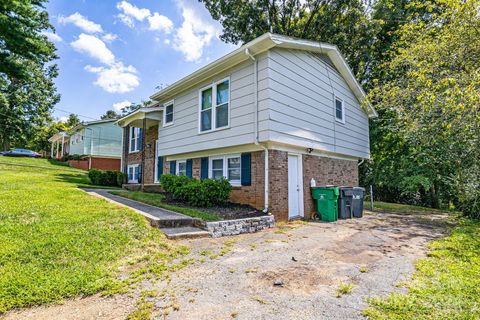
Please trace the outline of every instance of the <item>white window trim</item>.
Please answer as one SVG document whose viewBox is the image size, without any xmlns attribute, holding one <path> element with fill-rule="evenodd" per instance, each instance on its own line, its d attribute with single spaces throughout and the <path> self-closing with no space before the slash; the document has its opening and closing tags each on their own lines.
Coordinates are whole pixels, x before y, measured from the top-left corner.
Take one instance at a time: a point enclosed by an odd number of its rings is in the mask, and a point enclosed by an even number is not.
<svg viewBox="0 0 480 320">
<path fill-rule="evenodd" d="M 174 109 L 175 110 L 174 100 L 172 100 L 165 103 L 163 104 L 164 108 L 163 115 L 163 127 L 169 126 L 174 124 L 175 113 Z M 172 121 L 167 123 L 166 120 L 166 107 L 170 105 L 172 105 Z"/>
<path fill-rule="evenodd" d="M 199 89 L 198 98 L 198 134 L 203 134 L 221 130 L 230 129 L 231 105 L 231 84 L 230 77 L 226 77 L 226 78 L 213 82 L 209 85 Z M 228 80 L 229 84 L 228 93 L 228 117 L 227 121 L 228 121 L 227 125 L 216 129 L 216 110 L 217 106 L 216 101 L 217 85 Z M 202 92 L 210 88 L 212 88 L 212 104 L 211 111 L 212 109 L 211 123 L 212 125 L 210 130 L 206 130 L 202 131 L 201 128 L 201 122 Z"/>
<path fill-rule="evenodd" d="M 229 181 L 232 186 L 241 186 L 241 154 L 227 154 L 229 155 L 215 156 L 209 157 L 209 170 L 208 177 L 213 180 L 213 164 L 212 166 L 213 160 L 223 159 L 223 174 L 222 172 L 223 177 Z M 231 158 L 240 158 L 240 179 L 238 180 L 228 180 L 228 159 L 230 159 Z"/>
<path fill-rule="evenodd" d="M 127 173 L 128 183 L 138 183 L 138 177 L 139 179 L 138 175 L 135 180 L 135 168 L 138 168 L 139 166 L 139 164 L 132 164 L 127 166 Z M 132 179 L 129 179 L 128 176 L 130 169 L 131 168 L 133 168 L 133 174 Z"/>
<path fill-rule="evenodd" d="M 345 124 L 345 107 L 344 100 L 336 96 L 335 95 L 334 102 L 334 116 L 336 121 L 341 123 L 344 124 Z M 341 119 L 337 118 L 336 113 L 336 102 L 337 100 L 341 102 L 342 108 L 342 117 Z"/>
<path fill-rule="evenodd" d="M 129 153 L 135 153 L 140 151 L 140 145 L 139 147 L 140 137 L 140 128 L 132 127 L 130 127 L 129 130 L 129 140 L 128 145 Z M 134 138 L 135 142 L 135 148 L 136 149 L 132 150 L 132 132 L 133 130 L 137 130 L 138 135 Z"/>
<path fill-rule="evenodd" d="M 185 176 L 187 175 L 186 160 L 187 159 L 183 159 L 181 160 L 177 160 L 176 162 L 176 166 L 175 173 L 178 177 L 179 173 L 179 164 L 181 163 L 185 163 Z"/>
</svg>

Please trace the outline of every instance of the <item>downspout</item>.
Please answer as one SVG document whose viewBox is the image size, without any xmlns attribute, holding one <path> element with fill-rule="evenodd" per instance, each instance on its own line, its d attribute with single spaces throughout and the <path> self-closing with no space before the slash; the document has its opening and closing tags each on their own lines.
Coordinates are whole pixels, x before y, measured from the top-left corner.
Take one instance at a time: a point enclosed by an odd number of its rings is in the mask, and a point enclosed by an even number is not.
<svg viewBox="0 0 480 320">
<path fill-rule="evenodd" d="M 360 166 L 364 163 L 365 159 L 363 157 L 360 162 L 359 161 L 358 166 Z"/>
<path fill-rule="evenodd" d="M 250 53 L 248 48 L 245 48 L 245 54 L 253 61 L 254 69 L 254 138 L 255 145 L 260 146 L 264 151 L 264 175 L 265 179 L 264 188 L 264 208 L 263 212 L 268 214 L 269 206 L 269 155 L 268 148 L 259 142 L 258 123 L 259 123 L 258 118 L 259 107 L 258 104 L 258 62 L 252 54 Z"/>
</svg>

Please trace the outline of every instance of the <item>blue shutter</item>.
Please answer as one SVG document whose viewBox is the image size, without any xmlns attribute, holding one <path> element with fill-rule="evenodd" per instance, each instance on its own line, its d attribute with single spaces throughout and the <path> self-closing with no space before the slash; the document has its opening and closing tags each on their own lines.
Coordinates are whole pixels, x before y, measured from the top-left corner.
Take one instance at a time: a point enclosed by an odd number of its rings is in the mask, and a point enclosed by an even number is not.
<svg viewBox="0 0 480 320">
<path fill-rule="evenodd" d="M 143 170 L 142 165 L 139 165 L 138 168 L 138 183 L 141 183 L 142 181 L 142 172 Z"/>
<path fill-rule="evenodd" d="M 161 176 L 163 173 L 163 157 L 159 156 L 157 160 L 157 180 L 160 181 Z"/>
<path fill-rule="evenodd" d="M 176 173 L 176 161 L 172 160 L 174 161 L 170 161 L 170 174 L 175 175 Z"/>
<path fill-rule="evenodd" d="M 244 186 L 250 186 L 251 184 L 251 153 L 242 153 L 241 156 L 241 185 Z"/>
<path fill-rule="evenodd" d="M 208 179 L 208 169 L 209 171 L 208 164 L 209 161 L 208 157 L 203 157 L 205 158 L 201 158 L 201 168 L 200 177 L 203 181 L 203 179 Z"/>
<path fill-rule="evenodd" d="M 186 162 L 186 176 L 190 178 L 192 178 L 192 159 L 187 159 Z"/>
<path fill-rule="evenodd" d="M 143 130 L 141 127 L 139 130 L 139 144 L 138 149 L 141 151 L 143 151 Z"/>
</svg>

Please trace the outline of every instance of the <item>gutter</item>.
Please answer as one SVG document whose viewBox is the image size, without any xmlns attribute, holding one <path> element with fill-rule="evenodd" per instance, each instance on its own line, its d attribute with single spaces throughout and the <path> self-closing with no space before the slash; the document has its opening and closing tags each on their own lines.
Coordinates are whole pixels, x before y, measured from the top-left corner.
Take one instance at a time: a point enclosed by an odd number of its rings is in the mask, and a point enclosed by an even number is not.
<svg viewBox="0 0 480 320">
<path fill-rule="evenodd" d="M 245 48 L 245 54 L 253 61 L 254 69 L 254 129 L 255 145 L 260 146 L 264 151 L 264 175 L 265 179 L 264 188 L 264 208 L 263 212 L 268 214 L 269 206 L 269 155 L 268 148 L 259 142 L 258 123 L 259 123 L 258 118 L 259 107 L 258 104 L 258 62 L 255 58 L 250 52 L 248 48 Z"/>
</svg>

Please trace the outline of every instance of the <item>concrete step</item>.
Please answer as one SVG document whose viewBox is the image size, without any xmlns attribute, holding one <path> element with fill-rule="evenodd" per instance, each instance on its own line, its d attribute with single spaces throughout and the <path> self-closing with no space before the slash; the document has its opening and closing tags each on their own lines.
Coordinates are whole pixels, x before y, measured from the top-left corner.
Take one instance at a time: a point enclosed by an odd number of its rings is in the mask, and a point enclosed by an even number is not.
<svg viewBox="0 0 480 320">
<path fill-rule="evenodd" d="M 160 228 L 161 231 L 164 232 L 168 239 L 183 239 L 190 238 L 209 237 L 210 233 L 202 229 L 194 227 L 175 227 L 173 228 Z"/>
</svg>

